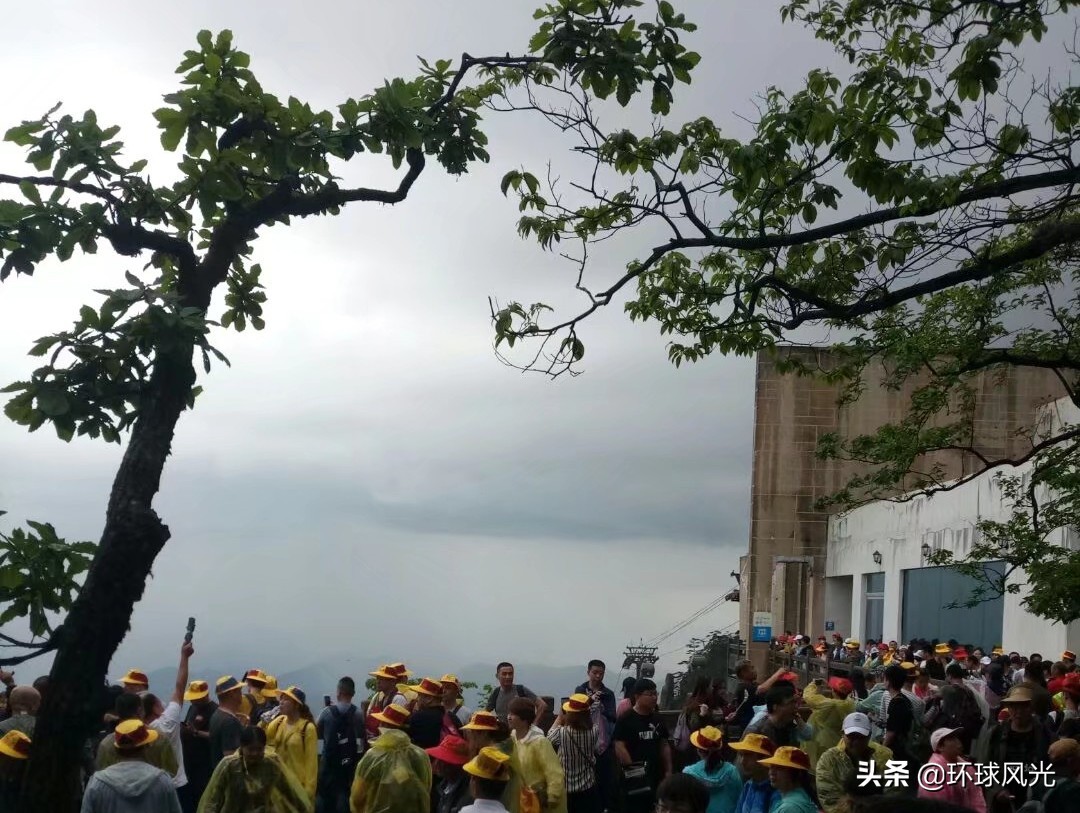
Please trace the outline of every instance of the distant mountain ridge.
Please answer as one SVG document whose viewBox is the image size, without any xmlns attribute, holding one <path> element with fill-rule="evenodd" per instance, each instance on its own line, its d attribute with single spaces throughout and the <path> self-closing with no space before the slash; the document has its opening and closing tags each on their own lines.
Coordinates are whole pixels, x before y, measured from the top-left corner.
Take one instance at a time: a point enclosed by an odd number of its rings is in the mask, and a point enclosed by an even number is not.
<svg viewBox="0 0 1080 813">
<path fill-rule="evenodd" d="M 280 686 L 297 685 L 307 693 L 309 706 L 316 710 L 323 705 L 322 695 L 333 695 L 339 678 L 345 675 L 352 677 L 358 685 L 358 693 L 368 675 L 381 661 L 371 660 L 372 665 L 363 671 L 344 669 L 333 664 L 340 661 L 327 659 L 301 668 L 276 674 Z M 577 666 L 555 666 L 523 663 L 515 666 L 515 680 L 541 696 L 566 697 L 586 679 L 584 664 Z M 459 667 L 454 673 L 464 682 L 474 682 L 479 686 L 496 683 L 494 664 L 473 663 Z M 148 671 L 151 691 L 165 699 L 171 694 L 176 674 L 175 666 Z M 205 665 L 198 662 L 197 655 L 192 665 L 190 680 L 205 679 L 212 685 L 218 677 L 228 673 L 242 679 L 242 673 L 216 664 Z M 425 676 L 438 677 L 448 671 L 445 666 L 441 669 L 426 669 L 422 663 L 409 663 L 408 667 L 413 673 L 413 680 Z M 478 690 L 466 690 L 465 695 L 468 706 L 476 706 L 478 697 Z M 272 663 L 251 664 L 274 674 Z M 613 685 L 613 676 L 609 676 L 607 683 L 617 693 L 618 686 Z M 365 662 L 355 656 L 347 658 L 352 663 Z"/>
</svg>

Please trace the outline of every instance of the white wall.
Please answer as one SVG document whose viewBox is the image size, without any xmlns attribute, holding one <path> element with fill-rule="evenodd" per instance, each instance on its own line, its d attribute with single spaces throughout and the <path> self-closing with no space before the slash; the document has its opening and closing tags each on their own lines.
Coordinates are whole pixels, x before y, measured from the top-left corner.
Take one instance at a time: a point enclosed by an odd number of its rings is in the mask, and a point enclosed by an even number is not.
<svg viewBox="0 0 1080 813">
<path fill-rule="evenodd" d="M 903 570 L 927 566 L 922 554 L 922 544 L 929 543 L 933 549 L 948 549 L 959 559 L 969 552 L 975 540 L 975 524 L 982 520 L 1006 519 L 1010 512 L 995 481 L 994 473 L 988 473 L 950 491 L 930 496 L 917 496 L 905 502 L 879 501 L 830 518 L 826 570 L 827 584 L 836 577 L 853 576 L 850 617 L 854 637 L 865 637 L 861 619 L 864 594 L 863 574 L 881 571 L 886 573 L 883 638 L 899 640 L 901 631 Z M 1066 648 L 1076 651 L 1080 644 L 1080 621 L 1069 625 L 1054 624 L 1026 613 L 1020 603 L 1027 593 L 1023 577 L 1016 580 L 1022 585 L 1020 592 L 1004 596 L 1002 642 L 1007 651 L 1037 652 L 1054 659 Z M 1065 398 L 1044 410 L 1044 418 L 1053 424 L 1080 422 L 1080 411 Z M 1059 531 L 1059 543 L 1076 544 L 1074 539 Z M 1023 475 L 1031 466 L 1012 468 L 1009 473 Z M 882 555 L 881 566 L 872 561 L 875 551 Z"/>
</svg>

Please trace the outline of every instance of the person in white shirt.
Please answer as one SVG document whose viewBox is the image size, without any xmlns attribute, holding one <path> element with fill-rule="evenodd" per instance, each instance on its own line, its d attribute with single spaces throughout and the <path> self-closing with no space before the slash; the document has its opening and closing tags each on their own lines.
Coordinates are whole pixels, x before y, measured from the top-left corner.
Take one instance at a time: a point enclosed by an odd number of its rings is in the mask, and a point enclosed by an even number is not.
<svg viewBox="0 0 1080 813">
<path fill-rule="evenodd" d="M 481 749 L 477 756 L 464 766 L 464 771 L 471 776 L 470 785 L 470 792 L 474 800 L 472 804 L 461 808 L 460 813 L 508 813 L 501 801 L 506 789 L 506 785 L 510 778 L 509 756 L 495 747 L 489 746 Z"/>
<path fill-rule="evenodd" d="M 186 641 L 181 648 L 180 660 L 173 692 L 168 703 L 163 705 L 159 698 L 148 692 L 142 693 L 143 708 L 148 728 L 157 732 L 168 742 L 175 755 L 178 768 L 173 780 L 174 787 L 178 789 L 187 785 L 187 777 L 185 773 L 181 735 L 183 720 L 182 712 L 184 693 L 188 685 L 189 673 L 189 660 L 194 652 L 193 645 Z"/>
</svg>

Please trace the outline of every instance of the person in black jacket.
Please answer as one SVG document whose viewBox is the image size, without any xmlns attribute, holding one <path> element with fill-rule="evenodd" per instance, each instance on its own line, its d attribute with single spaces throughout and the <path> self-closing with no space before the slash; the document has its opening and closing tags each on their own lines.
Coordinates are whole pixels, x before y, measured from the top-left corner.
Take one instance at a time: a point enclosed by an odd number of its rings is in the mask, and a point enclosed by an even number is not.
<svg viewBox="0 0 1080 813">
<path fill-rule="evenodd" d="M 414 745 L 423 749 L 434 748 L 439 745 L 442 737 L 442 730 L 445 711 L 442 701 L 442 689 L 440 681 L 426 676 L 418 685 L 400 685 L 399 690 L 412 692 L 417 695 L 417 701 L 409 720 L 408 733 Z"/>
<path fill-rule="evenodd" d="M 469 760 L 469 747 L 465 740 L 455 735 L 446 735 L 437 747 L 425 749 L 433 761 L 433 773 L 439 780 L 433 784 L 433 796 L 432 813 L 459 813 L 462 807 L 471 804 L 473 800 L 470 791 L 470 777 L 462 768 Z"/>
<path fill-rule="evenodd" d="M 324 743 L 317 784 L 317 807 L 320 813 L 349 813 L 349 795 L 360 753 L 365 749 L 365 730 L 362 715 L 353 702 L 355 694 L 355 681 L 347 675 L 339 680 L 337 686 L 337 702 L 326 707 L 320 715 L 316 724 L 318 736 Z"/>
</svg>

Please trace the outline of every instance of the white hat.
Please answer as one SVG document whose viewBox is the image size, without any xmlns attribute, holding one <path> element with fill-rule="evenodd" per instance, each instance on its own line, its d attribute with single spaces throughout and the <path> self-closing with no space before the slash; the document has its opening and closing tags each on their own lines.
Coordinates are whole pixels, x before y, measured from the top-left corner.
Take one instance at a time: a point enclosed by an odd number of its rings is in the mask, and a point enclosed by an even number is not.
<svg viewBox="0 0 1080 813">
<path fill-rule="evenodd" d="M 868 654 L 871 655 L 875 655 L 879 654 L 879 650 L 876 646 L 869 648 Z"/>
<path fill-rule="evenodd" d="M 940 728 L 931 733 L 930 742 L 933 751 L 937 752 L 940 744 L 944 739 L 957 733 L 962 731 L 964 729 L 958 728 Z"/>
<path fill-rule="evenodd" d="M 871 724 L 867 715 L 859 712 L 854 712 L 849 714 L 843 719 L 842 730 L 844 734 L 860 734 L 868 737 L 871 733 Z"/>
<path fill-rule="evenodd" d="M 913 653 L 912 657 L 916 660 L 921 660 L 925 658 L 925 652 L 922 650 L 918 650 Z"/>
<path fill-rule="evenodd" d="M 990 665 L 992 662 L 991 658 L 987 656 L 983 656 L 980 661 L 981 665 L 986 666 Z"/>
</svg>

